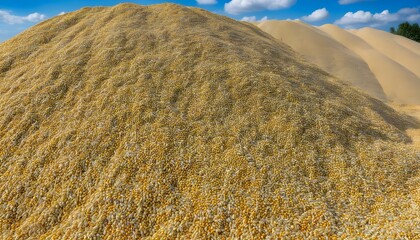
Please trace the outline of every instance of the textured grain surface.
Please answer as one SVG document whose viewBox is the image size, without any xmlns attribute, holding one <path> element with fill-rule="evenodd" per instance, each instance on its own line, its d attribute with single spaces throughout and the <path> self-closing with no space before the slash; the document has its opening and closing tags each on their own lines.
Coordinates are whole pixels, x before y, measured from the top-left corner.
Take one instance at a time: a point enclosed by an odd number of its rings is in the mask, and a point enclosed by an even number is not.
<svg viewBox="0 0 420 240">
<path fill-rule="evenodd" d="M 395 104 L 391 104 L 392 107 L 401 112 L 408 115 L 413 117 L 420 121 L 420 105 L 403 105 L 397 104 L 393 103 Z M 420 129 L 417 127 L 413 128 L 410 128 L 406 130 L 407 133 L 412 140 L 412 143 L 418 150 L 420 156 Z"/>
<path fill-rule="evenodd" d="M 324 72 L 300 60 L 291 49 L 261 31 L 257 27 L 212 14 L 202 10 L 169 5 L 159 5 L 147 7 L 127 4 L 109 8 L 88 8 L 51 19 L 0 45 L 0 239 L 53 238 L 78 239 L 175 238 L 294 238 L 415 238 L 419 227 L 419 158 L 404 144 L 410 139 L 402 132 L 415 124 L 413 120 L 396 112 L 382 103 L 337 82 Z"/>
</svg>

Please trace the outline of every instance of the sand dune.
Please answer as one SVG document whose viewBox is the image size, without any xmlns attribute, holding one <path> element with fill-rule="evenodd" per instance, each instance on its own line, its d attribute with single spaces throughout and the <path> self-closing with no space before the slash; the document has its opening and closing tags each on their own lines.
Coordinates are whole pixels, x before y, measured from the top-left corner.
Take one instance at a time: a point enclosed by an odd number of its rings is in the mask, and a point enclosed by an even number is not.
<svg viewBox="0 0 420 240">
<path fill-rule="evenodd" d="M 420 79 L 411 71 L 395 60 L 390 58 L 374 48 L 364 40 L 352 33 L 342 29 L 334 25 L 325 25 L 319 28 L 330 35 L 334 39 L 338 41 L 357 54 L 366 62 L 381 84 L 383 89 L 389 100 L 395 101 L 400 103 L 415 104 L 420 104 L 420 96 L 419 92 L 420 88 Z"/>
<path fill-rule="evenodd" d="M 420 105 L 418 105 L 420 98 L 420 54 L 420 44 L 400 36 L 397 36 L 386 32 L 370 28 L 365 28 L 358 30 L 347 31 L 333 25 L 325 25 L 319 28 L 329 34 L 333 38 L 342 43 L 359 55 L 366 61 L 374 74 L 376 75 L 389 99 L 394 101 L 395 103 L 391 104 L 395 109 L 420 120 Z M 420 129 L 412 128 L 406 131 L 411 138 L 414 146 L 420 150 Z M 396 103 L 409 103 L 407 105 L 395 104 Z"/>
<path fill-rule="evenodd" d="M 348 82 L 374 96 L 381 99 L 386 98 L 381 86 L 375 76 L 370 70 L 368 65 L 356 54 L 337 41 L 333 39 L 328 35 L 316 28 L 299 21 L 266 21 L 257 25 L 262 29 L 290 46 L 296 51 L 303 55 L 311 62 L 316 64 L 324 70 L 339 78 Z"/>
<path fill-rule="evenodd" d="M 420 77 L 420 52 L 420 44 L 417 44 L 417 49 L 414 45 L 413 48 L 408 48 L 405 46 L 399 44 L 396 40 L 402 37 L 390 33 L 375 29 L 369 28 L 364 28 L 352 32 L 364 40 L 368 43 L 374 48 L 403 66 L 408 69 L 419 77 Z"/>
<path fill-rule="evenodd" d="M 416 53 L 419 55 L 420 55 L 420 43 L 413 41 L 404 37 L 395 35 L 394 37 L 394 41 L 399 44 Z"/>
<path fill-rule="evenodd" d="M 378 98 L 383 99 L 382 92 L 386 95 L 386 99 L 392 102 L 407 104 L 420 104 L 420 54 L 420 44 L 404 38 L 381 31 L 368 28 L 354 31 L 347 31 L 334 25 L 326 25 L 316 28 L 301 22 L 291 21 L 268 21 L 258 24 L 261 29 L 289 45 L 307 59 L 333 75 Z"/>
<path fill-rule="evenodd" d="M 420 120 L 420 73 L 420 44 L 403 37 L 371 28 L 365 28 L 357 30 L 345 30 L 333 25 L 327 25 L 317 28 L 299 21 L 268 21 L 257 24 L 260 28 L 290 46 L 302 55 L 309 61 L 317 65 L 329 73 L 378 98 L 386 100 L 395 109 Z M 420 149 L 420 129 L 411 128 L 405 131 L 411 137 L 414 147 Z"/>
</svg>

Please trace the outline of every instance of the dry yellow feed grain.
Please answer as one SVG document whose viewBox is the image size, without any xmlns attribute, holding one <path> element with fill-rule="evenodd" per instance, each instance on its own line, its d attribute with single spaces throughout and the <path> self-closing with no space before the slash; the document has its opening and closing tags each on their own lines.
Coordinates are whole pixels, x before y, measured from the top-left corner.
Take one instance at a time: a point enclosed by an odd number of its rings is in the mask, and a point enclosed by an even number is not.
<svg viewBox="0 0 420 240">
<path fill-rule="evenodd" d="M 250 24 L 240 22 L 199 9 L 168 4 L 143 7 L 130 3 L 108 8 L 87 8 L 45 21 L 0 45 L 0 239 L 46 238 L 51 239 L 128 239 L 132 238 L 161 239 L 185 238 L 192 239 L 361 238 L 415 238 L 419 227 L 419 159 L 406 144 L 410 140 L 403 131 L 416 125 L 415 121 L 394 111 L 381 102 L 338 82 L 321 70 L 302 61 L 291 49 Z"/>
</svg>

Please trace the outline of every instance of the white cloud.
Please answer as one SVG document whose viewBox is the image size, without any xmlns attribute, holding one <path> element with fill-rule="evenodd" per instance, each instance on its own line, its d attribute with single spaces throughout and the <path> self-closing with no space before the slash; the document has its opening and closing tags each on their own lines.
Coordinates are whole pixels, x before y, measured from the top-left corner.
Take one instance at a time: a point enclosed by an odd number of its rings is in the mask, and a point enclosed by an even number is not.
<svg viewBox="0 0 420 240">
<path fill-rule="evenodd" d="M 329 15 L 329 13 L 326 8 L 324 8 L 316 10 L 313 12 L 308 16 L 306 16 L 302 17 L 303 20 L 309 22 L 314 22 L 326 19 Z"/>
<path fill-rule="evenodd" d="M 404 8 L 395 13 L 390 13 L 389 10 L 385 10 L 380 13 L 376 13 L 372 14 L 372 13 L 368 11 L 364 11 L 360 10 L 354 13 L 352 12 L 348 12 L 341 18 L 334 23 L 340 25 L 346 28 L 353 28 L 366 26 L 375 27 L 386 25 L 386 24 L 399 21 L 415 21 L 420 19 L 420 8 Z"/>
<path fill-rule="evenodd" d="M 0 22 L 4 22 L 8 24 L 21 24 L 27 22 L 38 22 L 43 20 L 46 19 L 46 16 L 42 14 L 36 13 L 32 13 L 26 16 L 19 16 L 13 15 L 9 12 L 8 11 L 0 10 Z"/>
<path fill-rule="evenodd" d="M 241 21 L 254 22 L 261 22 L 266 21 L 269 19 L 267 18 L 269 17 L 265 16 L 259 20 L 258 21 L 256 16 L 246 16 L 242 18 Z"/>
<path fill-rule="evenodd" d="M 368 0 L 339 0 L 339 4 L 343 5 L 350 4 L 358 2 L 366 1 Z"/>
<path fill-rule="evenodd" d="M 198 4 L 207 5 L 213 4 L 217 4 L 217 0 L 196 0 Z"/>
<path fill-rule="evenodd" d="M 27 20 L 31 22 L 36 22 L 44 20 L 46 17 L 45 15 L 37 13 L 32 13 L 22 19 Z"/>
<path fill-rule="evenodd" d="M 61 12 L 57 15 L 59 16 L 61 16 L 67 13 L 63 11 L 64 12 Z"/>
<path fill-rule="evenodd" d="M 408 18 L 407 16 L 407 21 L 412 22 L 420 21 L 420 14 L 414 14 L 410 16 Z"/>
<path fill-rule="evenodd" d="M 231 0 L 231 1 L 225 4 L 225 11 L 231 14 L 238 14 L 243 12 L 247 12 L 265 10 L 275 10 L 284 8 L 288 8 L 295 4 L 297 0 Z"/>
<path fill-rule="evenodd" d="M 400 9 L 398 12 L 399 14 L 406 15 L 410 15 L 419 13 L 419 9 L 417 8 L 402 8 L 404 9 Z"/>
</svg>

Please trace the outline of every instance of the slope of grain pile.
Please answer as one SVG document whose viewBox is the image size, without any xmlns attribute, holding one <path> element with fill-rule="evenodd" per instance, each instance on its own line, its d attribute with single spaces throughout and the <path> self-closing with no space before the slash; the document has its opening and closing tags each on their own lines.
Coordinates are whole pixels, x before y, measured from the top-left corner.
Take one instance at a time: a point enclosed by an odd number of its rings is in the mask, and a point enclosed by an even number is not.
<svg viewBox="0 0 420 240">
<path fill-rule="evenodd" d="M 180 238 L 307 238 L 311 237 L 372 238 L 415 238 L 419 225 L 419 158 L 404 144 L 411 140 L 401 131 L 416 123 L 381 103 L 343 84 L 332 81 L 327 73 L 303 62 L 291 49 L 253 26 L 197 9 L 168 4 L 144 7 L 127 3 L 110 8 L 87 8 L 48 20 L 0 45 L 0 239 L 51 238 L 77 239 Z"/>
</svg>

